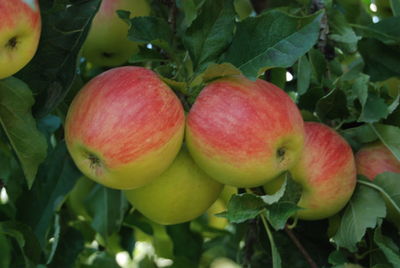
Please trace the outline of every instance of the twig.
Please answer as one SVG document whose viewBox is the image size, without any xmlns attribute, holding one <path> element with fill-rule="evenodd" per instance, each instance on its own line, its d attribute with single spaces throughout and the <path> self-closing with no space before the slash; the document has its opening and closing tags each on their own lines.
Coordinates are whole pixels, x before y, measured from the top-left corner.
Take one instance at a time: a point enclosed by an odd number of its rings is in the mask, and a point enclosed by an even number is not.
<svg viewBox="0 0 400 268">
<path fill-rule="evenodd" d="M 286 226 L 285 225 L 285 230 L 287 234 L 298 249 L 302 254 L 310 266 L 312 268 L 318 268 L 317 264 L 314 261 L 306 250 L 294 234 L 291 229 L 290 229 Z"/>
</svg>

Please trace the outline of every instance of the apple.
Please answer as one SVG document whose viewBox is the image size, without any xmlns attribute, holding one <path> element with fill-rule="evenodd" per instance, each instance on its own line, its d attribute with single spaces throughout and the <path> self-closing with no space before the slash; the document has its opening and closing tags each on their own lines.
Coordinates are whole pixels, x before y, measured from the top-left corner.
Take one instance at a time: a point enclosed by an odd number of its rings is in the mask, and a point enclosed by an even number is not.
<svg viewBox="0 0 400 268">
<path fill-rule="evenodd" d="M 172 162 L 179 151 L 183 140 L 185 120 L 183 108 L 178 98 L 173 92 L 153 71 L 140 67 L 127 66 L 115 68 L 98 75 L 82 88 L 72 101 L 66 117 L 65 128 L 65 138 L 68 149 L 76 165 L 85 176 L 111 188 L 120 189 L 133 189 L 149 183 L 165 171 Z"/>
<path fill-rule="evenodd" d="M 145 216 L 154 222 L 165 225 L 176 224 L 192 220 L 200 216 L 216 201 L 222 190 L 223 185 L 214 180 L 195 164 L 185 147 L 183 147 L 174 161 L 167 170 L 151 183 L 136 189 L 124 191 L 127 198 L 134 208 L 135 208 Z"/>
<path fill-rule="evenodd" d="M 306 137 L 305 146 L 300 159 L 296 165 L 290 169 L 293 180 L 302 185 L 302 194 L 297 206 L 304 208 L 298 212 L 298 218 L 305 220 L 317 220 L 327 218 L 332 216 L 341 210 L 349 200 L 356 186 L 356 169 L 354 157 L 351 147 L 348 144 L 339 134 L 329 127 L 320 123 L 310 122 L 305 122 Z M 268 184 L 263 187 L 267 193 L 271 193 Z M 272 181 L 272 188 L 275 188 L 276 182 Z"/>
<path fill-rule="evenodd" d="M 0 5 L 0 79 L 8 77 L 14 74 L 24 67 L 33 57 L 37 49 L 40 37 L 41 29 L 41 18 L 38 0 L 1 0 Z"/>
<path fill-rule="evenodd" d="M 390 151 L 386 146 L 379 142 L 377 143 L 370 144 L 362 148 L 357 152 L 355 156 L 358 175 L 359 174 L 363 175 L 369 179 L 372 180 L 379 174 L 386 172 L 400 173 L 400 163 Z"/>
<path fill-rule="evenodd" d="M 131 12 L 131 17 L 142 16 L 148 16 L 150 13 L 150 6 L 146 0 L 103 0 L 97 13 L 94 18 L 87 38 L 83 47 L 83 56 L 90 62 L 99 66 L 116 66 L 121 65 L 127 61 L 130 57 L 138 51 L 138 44 L 129 40 L 128 39 L 128 32 L 129 28 L 128 24 L 121 19 L 116 12 L 118 10 L 123 10 Z"/>
<path fill-rule="evenodd" d="M 400 173 L 400 163 L 397 159 L 385 145 L 380 142 L 376 142 L 363 147 L 355 155 L 357 170 L 358 174 L 363 175 L 372 181 L 378 175 L 382 173 L 387 172 Z M 400 229 L 400 215 L 389 201 L 390 200 L 386 200 L 387 212 L 387 216 L 388 220 L 392 222 Z"/>
<path fill-rule="evenodd" d="M 196 163 L 213 178 L 221 183 L 237 187 L 256 187 L 264 184 L 290 168 L 299 160 L 304 142 L 304 124 L 300 112 L 289 96 L 281 89 L 272 84 L 260 79 L 253 82 L 242 76 L 233 76 L 214 81 L 205 87 L 198 96 L 188 115 L 186 129 L 186 142 L 190 152 Z"/>
</svg>

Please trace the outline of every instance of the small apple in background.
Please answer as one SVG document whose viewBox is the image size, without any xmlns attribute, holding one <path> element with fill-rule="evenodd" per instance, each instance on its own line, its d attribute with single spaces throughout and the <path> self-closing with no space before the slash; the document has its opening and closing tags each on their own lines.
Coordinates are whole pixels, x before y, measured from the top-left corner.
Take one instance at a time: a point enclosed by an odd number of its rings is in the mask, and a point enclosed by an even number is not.
<svg viewBox="0 0 400 268">
<path fill-rule="evenodd" d="M 290 168 L 296 163 L 300 156 L 304 142 L 304 131 L 303 120 L 297 107 L 284 91 L 272 84 L 260 79 L 253 82 L 242 76 L 234 76 L 214 81 L 204 88 L 197 98 L 188 115 L 186 133 L 186 142 L 190 152 L 196 163 L 213 178 L 221 183 L 237 187 L 256 187 L 264 184 Z"/>
<path fill-rule="evenodd" d="M 0 79 L 2 79 L 13 75 L 25 66 L 33 57 L 37 49 L 40 37 L 41 29 L 41 18 L 38 0 L 1 0 L 0 3 Z"/>
<path fill-rule="evenodd" d="M 147 0 L 103 0 L 97 13 L 94 18 L 87 38 L 83 47 L 83 56 L 90 62 L 99 66 L 116 66 L 121 65 L 127 61 L 130 57 L 132 55 L 138 51 L 138 47 L 137 43 L 128 40 L 128 32 L 129 28 L 128 24 L 119 17 L 115 11 L 120 10 L 131 11 L 131 17 L 142 16 L 148 16 L 150 13 L 150 7 Z"/>
<path fill-rule="evenodd" d="M 133 189 L 149 183 L 166 170 L 173 161 L 181 146 L 183 139 L 185 119 L 182 105 L 174 93 L 153 71 L 140 67 L 117 67 L 101 74 L 93 79 L 83 87 L 75 97 L 69 108 L 65 124 L 65 136 L 67 147 L 75 163 L 85 176 L 111 188 L 120 189 Z"/>
<path fill-rule="evenodd" d="M 385 172 L 400 173 L 400 163 L 397 159 L 392 153 L 385 145 L 380 142 L 376 142 L 371 144 L 370 144 L 363 147 L 357 152 L 355 156 L 358 175 L 359 174 L 363 175 L 372 181 L 378 175 Z M 400 215 L 395 209 L 391 203 L 387 199 L 386 203 L 387 209 L 387 216 L 388 220 L 392 222 L 400 229 Z"/>
<path fill-rule="evenodd" d="M 357 152 L 355 156 L 358 175 L 359 174 L 363 175 L 369 179 L 372 180 L 379 174 L 386 172 L 400 173 L 400 163 L 390 151 L 386 146 L 379 142 L 365 146 Z"/>
<path fill-rule="evenodd" d="M 298 218 L 306 220 L 317 220 L 327 218 L 339 212 L 346 204 L 349 200 L 356 186 L 356 170 L 353 152 L 351 148 L 345 140 L 337 133 L 332 129 L 320 123 L 305 122 L 306 139 L 304 149 L 300 159 L 296 165 L 290 170 L 293 180 L 302 185 L 303 191 L 297 206 L 304 208 L 298 212 Z M 271 193 L 271 188 L 276 192 L 276 181 L 272 181 L 271 186 L 267 184 L 263 187 L 266 193 Z"/>
<path fill-rule="evenodd" d="M 137 189 L 124 191 L 127 198 L 134 208 L 135 208 L 145 216 L 154 222 L 165 225 L 176 224 L 192 220 L 200 216 L 216 201 L 222 190 L 223 185 L 215 181 L 211 178 L 195 164 L 184 146 L 174 161 L 167 170 L 151 183 Z"/>
</svg>

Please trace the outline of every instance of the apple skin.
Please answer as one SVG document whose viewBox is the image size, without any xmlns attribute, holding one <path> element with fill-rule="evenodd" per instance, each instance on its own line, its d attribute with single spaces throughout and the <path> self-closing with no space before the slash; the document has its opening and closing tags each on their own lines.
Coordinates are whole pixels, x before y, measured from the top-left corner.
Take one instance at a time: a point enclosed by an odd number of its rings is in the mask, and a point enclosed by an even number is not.
<svg viewBox="0 0 400 268">
<path fill-rule="evenodd" d="M 185 147 L 182 147 L 181 151 L 168 169 L 154 181 L 147 185 L 133 190 L 124 191 L 127 198 L 134 208 L 135 208 L 145 216 L 154 222 L 165 225 L 176 224 L 192 220 L 200 216 L 215 202 L 223 189 L 223 185 L 212 179 L 201 169 L 196 165 Z"/>
<path fill-rule="evenodd" d="M 83 47 L 83 56 L 90 62 L 99 66 L 109 66 L 109 67 L 121 65 L 127 61 L 130 57 L 138 51 L 138 44 L 129 40 L 127 36 L 129 28 L 128 24 L 119 17 L 116 12 L 118 10 L 125 10 L 131 12 L 131 17 L 142 16 L 148 16 L 150 13 L 150 6 L 146 0 L 103 0 L 97 13 L 94 18 L 87 38 Z"/>
<path fill-rule="evenodd" d="M 348 144 L 341 136 L 332 129 L 325 125 L 313 122 L 305 122 L 306 137 L 305 146 L 301 157 L 298 163 L 290 170 L 293 180 L 302 185 L 303 191 L 297 206 L 304 208 L 298 212 L 298 218 L 305 220 L 318 220 L 330 217 L 337 213 L 346 205 L 355 189 L 356 183 L 356 169 L 354 157 L 351 147 Z M 270 194 L 269 185 L 265 185 L 263 189 Z M 272 181 L 271 187 L 276 189 L 276 181 Z"/>
<path fill-rule="evenodd" d="M 358 175 L 359 174 L 363 175 L 369 179 L 372 180 L 379 174 L 386 172 L 400 173 L 400 163 L 390 151 L 386 146 L 379 142 L 365 146 L 357 152 L 355 156 Z"/>
<path fill-rule="evenodd" d="M 284 91 L 272 84 L 260 79 L 253 82 L 242 76 L 234 76 L 214 81 L 204 88 L 197 98 L 188 115 L 186 127 L 186 142 L 190 152 L 196 163 L 213 178 L 221 183 L 237 187 L 258 187 L 271 180 L 294 165 L 297 161 L 303 148 L 304 140 L 304 123 L 298 108 Z"/>
<path fill-rule="evenodd" d="M 101 74 L 93 79 L 81 89 L 72 102 L 66 117 L 65 130 L 65 136 L 67 147 L 75 163 L 85 176 L 111 188 L 120 189 L 132 189 L 145 185 L 165 171 L 172 162 L 179 151 L 183 140 L 185 120 L 182 104 L 173 92 L 153 71 L 140 67 L 127 66 L 112 69 Z"/>
<path fill-rule="evenodd" d="M 40 37 L 41 29 L 41 18 L 38 0 L 1 0 L 0 5 L 0 79 L 2 79 L 13 75 L 25 66 L 33 57 L 37 49 Z"/>
<path fill-rule="evenodd" d="M 377 175 L 385 172 L 400 173 L 400 162 L 396 158 L 386 146 L 380 142 L 376 142 L 363 147 L 355 155 L 357 170 L 358 174 L 364 175 L 366 177 L 370 180 L 373 181 Z M 387 216 L 388 220 L 394 223 L 400 231 L 400 215 L 389 201 L 385 199 L 387 208 Z"/>
</svg>

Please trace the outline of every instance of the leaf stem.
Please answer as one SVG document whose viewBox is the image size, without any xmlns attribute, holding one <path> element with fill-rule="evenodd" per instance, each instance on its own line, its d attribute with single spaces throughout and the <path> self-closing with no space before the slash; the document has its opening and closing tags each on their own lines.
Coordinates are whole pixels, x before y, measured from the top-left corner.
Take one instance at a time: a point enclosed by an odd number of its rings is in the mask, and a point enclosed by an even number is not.
<svg viewBox="0 0 400 268">
<path fill-rule="evenodd" d="M 315 262 L 303 246 L 290 228 L 289 229 L 287 225 L 285 227 L 285 231 L 289 237 L 301 253 L 304 257 L 305 259 L 308 263 L 311 268 L 318 268 L 317 264 Z"/>
<path fill-rule="evenodd" d="M 273 266 L 275 268 L 281 267 L 281 261 L 278 250 L 277 250 L 272 233 L 268 225 L 266 218 L 264 214 L 265 211 L 263 211 L 260 215 L 261 219 L 267 233 L 271 246 L 271 250 Z"/>
</svg>

